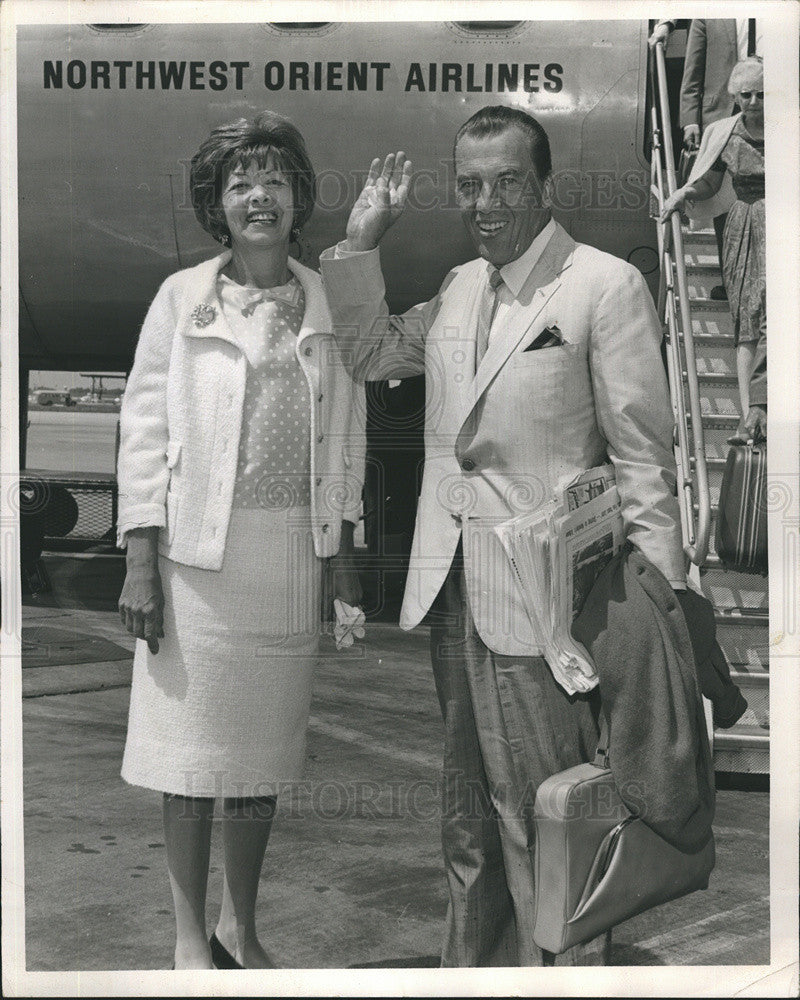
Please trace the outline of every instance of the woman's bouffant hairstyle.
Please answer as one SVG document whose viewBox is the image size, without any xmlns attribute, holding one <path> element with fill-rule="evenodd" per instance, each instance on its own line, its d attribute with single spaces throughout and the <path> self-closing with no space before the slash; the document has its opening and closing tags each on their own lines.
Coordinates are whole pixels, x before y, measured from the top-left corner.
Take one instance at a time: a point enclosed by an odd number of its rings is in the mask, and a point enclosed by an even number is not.
<svg viewBox="0 0 800 1000">
<path fill-rule="evenodd" d="M 243 118 L 215 128 L 191 160 L 190 189 L 192 204 L 200 225 L 217 241 L 226 243 L 230 236 L 221 202 L 223 182 L 229 170 L 240 164 L 245 165 L 254 159 L 263 170 L 271 155 L 291 181 L 294 204 L 293 233 L 298 233 L 313 212 L 316 196 L 316 178 L 301 134 L 289 120 L 273 112 L 265 111 L 252 120 Z"/>
<path fill-rule="evenodd" d="M 734 96 L 740 92 L 741 88 L 741 81 L 751 75 L 755 69 L 761 74 L 763 80 L 763 60 L 757 56 L 751 56 L 740 61 L 734 66 L 729 79 L 727 88 L 729 93 Z"/>
</svg>

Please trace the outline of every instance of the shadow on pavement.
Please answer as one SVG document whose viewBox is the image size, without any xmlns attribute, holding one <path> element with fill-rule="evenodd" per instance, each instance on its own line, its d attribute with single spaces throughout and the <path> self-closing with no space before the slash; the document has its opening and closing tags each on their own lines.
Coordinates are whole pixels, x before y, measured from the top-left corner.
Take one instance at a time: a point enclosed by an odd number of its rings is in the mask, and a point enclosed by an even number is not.
<svg viewBox="0 0 800 1000">
<path fill-rule="evenodd" d="M 368 963 L 359 963 L 348 966 L 349 969 L 394 968 L 440 968 L 440 959 L 439 955 L 392 959 L 386 959 Z"/>
</svg>

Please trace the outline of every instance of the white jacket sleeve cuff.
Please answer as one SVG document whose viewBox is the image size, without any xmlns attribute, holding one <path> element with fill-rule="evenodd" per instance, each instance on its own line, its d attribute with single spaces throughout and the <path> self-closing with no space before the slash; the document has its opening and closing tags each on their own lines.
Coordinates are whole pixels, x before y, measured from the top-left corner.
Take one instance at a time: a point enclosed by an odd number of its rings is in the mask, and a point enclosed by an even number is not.
<svg viewBox="0 0 800 1000">
<path fill-rule="evenodd" d="M 124 521 L 119 521 L 117 525 L 117 547 L 123 549 L 127 547 L 127 533 L 136 528 L 149 527 L 166 527 L 166 510 L 163 504 L 140 504 L 126 509 Z"/>
<path fill-rule="evenodd" d="M 320 257 L 321 271 L 332 314 L 337 315 L 337 300 L 342 299 L 343 305 L 351 306 L 355 304 L 379 301 L 384 297 L 384 281 L 381 269 L 379 248 L 362 252 L 346 251 L 340 244 L 324 251 Z"/>
</svg>

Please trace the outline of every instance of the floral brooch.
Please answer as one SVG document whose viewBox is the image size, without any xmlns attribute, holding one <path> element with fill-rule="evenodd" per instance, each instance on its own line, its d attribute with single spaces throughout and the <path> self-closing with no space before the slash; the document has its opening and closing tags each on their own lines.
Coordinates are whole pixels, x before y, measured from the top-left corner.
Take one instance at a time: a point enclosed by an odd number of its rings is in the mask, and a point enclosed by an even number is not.
<svg viewBox="0 0 800 1000">
<path fill-rule="evenodd" d="M 201 303 L 194 308 L 191 314 L 194 325 L 200 328 L 208 327 L 216 318 L 216 307 L 207 303 Z"/>
</svg>

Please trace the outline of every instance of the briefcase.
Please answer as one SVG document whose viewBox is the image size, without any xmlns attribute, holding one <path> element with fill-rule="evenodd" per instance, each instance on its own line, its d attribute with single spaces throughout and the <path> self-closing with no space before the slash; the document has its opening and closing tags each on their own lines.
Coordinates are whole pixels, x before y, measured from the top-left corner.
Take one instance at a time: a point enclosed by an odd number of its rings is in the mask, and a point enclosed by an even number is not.
<svg viewBox="0 0 800 1000">
<path fill-rule="evenodd" d="M 721 486 L 715 536 L 716 551 L 724 567 L 738 572 L 767 574 L 768 563 L 767 540 L 767 444 L 755 444 L 733 445 L 728 453 Z"/>
<path fill-rule="evenodd" d="M 649 908 L 708 886 L 709 876 L 716 860 L 713 836 L 695 853 L 686 853 L 667 842 L 630 811 L 621 800 L 601 746 L 596 762 L 578 765 L 548 778 L 538 789 L 534 807 L 536 839 L 535 852 L 535 921 L 533 934 L 535 945 L 555 955 L 594 938 L 617 924 Z"/>
</svg>

